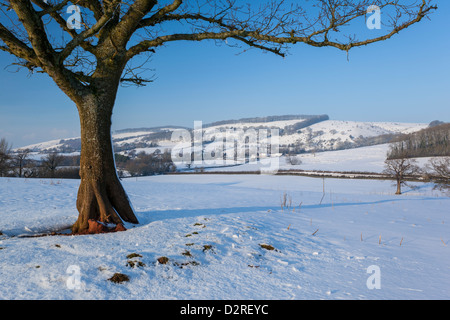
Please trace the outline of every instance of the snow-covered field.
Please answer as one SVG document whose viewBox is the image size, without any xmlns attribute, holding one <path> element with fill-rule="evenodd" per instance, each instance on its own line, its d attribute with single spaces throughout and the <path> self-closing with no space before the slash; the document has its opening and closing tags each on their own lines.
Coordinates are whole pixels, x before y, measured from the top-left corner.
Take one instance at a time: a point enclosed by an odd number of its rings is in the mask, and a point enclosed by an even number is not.
<svg viewBox="0 0 450 320">
<path fill-rule="evenodd" d="M 77 236 L 54 236 L 26 238 L 20 236 L 67 227 L 76 220 L 75 202 L 79 181 L 0 178 L 0 258 L 0 299 L 322 299 L 450 299 L 450 197 L 433 190 L 433 184 L 415 183 L 416 189 L 406 189 L 402 196 L 393 195 L 395 189 L 389 181 L 319 179 L 294 176 L 247 175 L 174 175 L 124 179 L 123 183 L 134 205 L 140 224 L 120 233 Z M 129 281 L 118 284 L 107 280 L 116 272 L 128 275 Z M 290 208 L 280 208 L 284 193 Z M 156 261 L 162 256 L 169 258 L 167 265 Z M 264 249 L 260 244 L 271 245 L 275 250 Z M 130 266 L 129 260 L 134 261 L 134 268 Z M 132 253 L 140 255 L 127 258 Z"/>
<path fill-rule="evenodd" d="M 389 144 L 382 144 L 372 146 L 341 150 L 299 154 L 294 156 L 302 162 L 297 165 L 293 165 L 288 162 L 285 156 L 278 157 L 280 159 L 272 158 L 271 160 L 267 159 L 266 163 L 257 161 L 233 166 L 225 166 L 207 167 L 204 171 L 211 172 L 249 172 L 260 171 L 261 168 L 268 169 L 271 162 L 272 166 L 278 170 L 294 170 L 317 171 L 350 172 L 357 172 L 380 173 L 385 169 L 385 162 L 389 148 Z M 417 165 L 423 168 L 431 158 L 425 157 L 423 158 L 416 158 Z M 178 168 L 182 169 L 183 165 L 178 165 Z M 201 167 L 197 165 L 191 168 Z"/>
</svg>

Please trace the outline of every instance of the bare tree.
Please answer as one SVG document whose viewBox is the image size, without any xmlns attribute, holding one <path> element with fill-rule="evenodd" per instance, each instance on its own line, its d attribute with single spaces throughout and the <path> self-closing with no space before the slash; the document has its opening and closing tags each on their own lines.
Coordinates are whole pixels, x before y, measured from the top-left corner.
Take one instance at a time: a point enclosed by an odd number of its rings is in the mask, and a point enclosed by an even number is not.
<svg viewBox="0 0 450 320">
<path fill-rule="evenodd" d="M 406 152 L 402 156 L 396 159 L 387 159 L 385 162 L 385 170 L 382 172 L 394 178 L 396 182 L 397 189 L 395 194 L 399 195 L 402 193 L 401 188 L 406 182 L 406 178 L 417 175 L 421 173 L 421 171 L 417 164 L 417 160 L 408 158 Z"/>
<path fill-rule="evenodd" d="M 428 170 L 431 170 L 431 174 L 435 180 L 439 188 L 444 189 L 450 189 L 450 157 L 437 157 L 429 160 L 427 167 Z"/>
<path fill-rule="evenodd" d="M 14 156 L 14 166 L 16 174 L 20 177 L 24 176 L 24 170 L 28 156 L 29 156 L 30 150 L 28 149 L 21 149 L 17 150 Z"/>
<path fill-rule="evenodd" d="M 4 137 L 3 139 L 0 139 L 0 177 L 4 176 L 4 175 L 8 174 L 10 168 L 10 164 L 9 162 L 11 158 L 11 146 Z"/>
<path fill-rule="evenodd" d="M 51 178 L 55 178 L 55 173 L 57 169 L 60 165 L 64 158 L 64 157 L 57 152 L 51 152 L 46 156 L 42 158 L 42 167 L 44 171 L 44 175 L 48 175 Z"/>
<path fill-rule="evenodd" d="M 302 161 L 298 155 L 293 154 L 289 152 L 290 153 L 286 154 L 286 162 L 291 165 L 298 165 L 302 164 Z"/>
<path fill-rule="evenodd" d="M 439 157 L 437 158 L 433 158 L 429 160 L 429 164 L 432 169 L 438 178 L 445 179 L 450 180 L 450 157 Z"/>
<path fill-rule="evenodd" d="M 77 201 L 79 217 L 73 228 L 73 233 L 88 231 L 88 219 L 121 224 L 122 220 L 134 223 L 138 223 L 128 198 L 117 176 L 111 139 L 111 117 L 119 84 L 129 83 L 141 86 L 152 80 L 140 75 L 142 59 L 132 59 L 139 56 L 154 54 L 162 46 L 178 41 L 200 41 L 207 40 L 220 41 L 245 50 L 258 49 L 284 57 L 289 46 L 300 43 L 316 47 L 332 47 L 345 51 L 389 39 L 401 31 L 421 21 L 437 8 L 431 0 L 407 0 L 403 1 L 381 0 L 356 0 L 352 1 L 318 0 L 303 7 L 297 3 L 290 4 L 285 1 L 255 1 L 249 4 L 241 0 L 175 0 L 167 1 L 145 0 L 80 0 L 72 3 L 78 8 L 79 20 L 66 21 L 68 0 L 0 0 L 2 18 L 0 25 L 0 49 L 17 57 L 16 65 L 25 67 L 33 73 L 47 73 L 56 84 L 77 106 L 80 118 L 82 147 L 80 169 L 81 180 Z M 364 20 L 370 5 L 376 5 L 384 12 L 383 31 L 368 39 Z M 350 27 L 360 22 L 363 38 L 359 39 L 354 35 L 355 29 Z"/>
</svg>

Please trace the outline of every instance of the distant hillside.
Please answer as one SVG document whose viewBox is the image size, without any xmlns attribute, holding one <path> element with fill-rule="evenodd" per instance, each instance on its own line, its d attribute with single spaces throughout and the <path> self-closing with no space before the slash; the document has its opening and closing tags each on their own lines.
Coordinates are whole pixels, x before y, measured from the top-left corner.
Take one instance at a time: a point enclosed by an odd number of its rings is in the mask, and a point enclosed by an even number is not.
<svg viewBox="0 0 450 320">
<path fill-rule="evenodd" d="M 114 134 L 126 133 L 141 132 L 159 132 L 164 131 L 168 129 L 188 129 L 190 128 L 179 126 L 173 126 L 169 125 L 167 126 L 151 127 L 147 128 L 143 127 L 144 128 L 134 128 L 122 129 L 114 131 Z"/>
<path fill-rule="evenodd" d="M 284 154 L 289 153 L 293 154 L 333 150 L 340 150 L 386 143 L 392 141 L 400 136 L 419 131 L 427 127 L 427 124 L 383 122 L 363 122 L 330 120 L 328 115 L 283 115 L 277 116 L 257 117 L 218 121 L 203 125 L 203 130 L 215 130 L 221 132 L 228 130 L 271 129 L 279 129 L 279 151 Z M 193 129 L 177 126 L 168 125 L 158 127 L 125 129 L 115 131 L 112 136 L 115 152 L 123 155 L 132 156 L 140 152 L 152 153 L 158 149 L 162 151 L 173 148 L 176 142 L 170 140 L 175 129 L 184 129 L 189 131 Z M 79 153 L 81 149 L 81 142 L 80 137 L 50 141 L 27 146 L 35 153 L 47 153 L 51 151 L 57 151 L 63 153 Z M 204 141 L 204 147 L 209 144 L 213 141 Z M 220 141 L 213 142 L 220 145 Z"/>
<path fill-rule="evenodd" d="M 309 122 L 308 126 L 309 125 L 322 121 L 329 120 L 329 115 L 284 115 L 280 116 L 255 117 L 251 118 L 244 118 L 236 120 L 227 120 L 219 121 L 204 125 L 204 128 L 224 126 L 226 125 L 245 124 L 245 123 L 252 124 L 265 124 L 273 122 L 281 121 L 298 120 L 306 120 L 301 123 Z"/>
</svg>

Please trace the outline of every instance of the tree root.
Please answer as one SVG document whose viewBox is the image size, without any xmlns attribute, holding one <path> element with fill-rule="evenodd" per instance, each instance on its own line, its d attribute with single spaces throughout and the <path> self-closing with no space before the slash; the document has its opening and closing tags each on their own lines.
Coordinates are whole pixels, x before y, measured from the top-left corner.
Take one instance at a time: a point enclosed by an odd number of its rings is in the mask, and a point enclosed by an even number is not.
<svg viewBox="0 0 450 320">
<path fill-rule="evenodd" d="M 118 232 L 127 230 L 121 222 L 113 227 L 92 219 L 88 221 L 89 228 L 86 230 L 78 232 L 63 233 L 54 231 L 35 234 L 27 235 L 26 234 L 17 236 L 19 238 L 35 238 L 51 236 L 63 236 L 82 235 Z"/>
<path fill-rule="evenodd" d="M 76 232 L 76 233 L 72 232 L 72 235 L 95 234 L 104 233 L 118 232 L 127 230 L 122 223 L 118 223 L 115 227 L 109 227 L 103 223 L 95 220 L 90 219 L 88 222 L 89 228 L 86 230 L 80 232 Z"/>
<path fill-rule="evenodd" d="M 89 234 L 122 231 L 126 230 L 122 222 L 139 223 L 135 216 L 129 200 L 120 182 L 116 179 L 112 178 L 106 183 L 101 183 L 98 181 L 86 180 L 82 180 L 79 188 L 77 200 L 77 208 L 79 212 L 79 216 L 72 229 L 72 234 Z M 117 226 L 114 228 L 109 228 L 105 225 L 111 223 Z"/>
</svg>

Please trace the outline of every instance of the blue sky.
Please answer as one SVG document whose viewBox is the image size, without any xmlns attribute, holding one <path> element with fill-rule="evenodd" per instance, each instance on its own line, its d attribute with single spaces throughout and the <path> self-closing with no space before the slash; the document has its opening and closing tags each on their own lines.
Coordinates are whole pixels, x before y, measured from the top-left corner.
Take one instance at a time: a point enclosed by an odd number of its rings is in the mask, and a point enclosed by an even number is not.
<svg viewBox="0 0 450 320">
<path fill-rule="evenodd" d="M 113 130 L 118 129 L 167 125 L 193 126 L 195 119 L 207 123 L 220 120 L 248 117 L 291 114 L 327 114 L 334 120 L 416 122 L 425 123 L 435 120 L 450 121 L 450 1 L 439 1 L 439 9 L 431 18 L 411 27 L 389 40 L 349 51 L 349 61 L 345 53 L 333 48 L 313 48 L 301 44 L 293 47 L 286 59 L 254 49 L 239 55 L 240 50 L 224 46 L 217 46 L 211 42 L 185 42 L 173 43 L 157 50 L 147 66 L 153 69 L 149 74 L 155 76 L 155 82 L 143 88 L 120 88 L 113 116 Z M 6 53 L 0 53 L 0 138 L 5 137 L 15 148 L 47 140 L 79 136 L 78 114 L 74 105 L 53 83 L 48 76 L 39 74 L 30 77 L 25 69 L 15 73 L 15 67 L 6 67 L 13 61 Z"/>
</svg>

